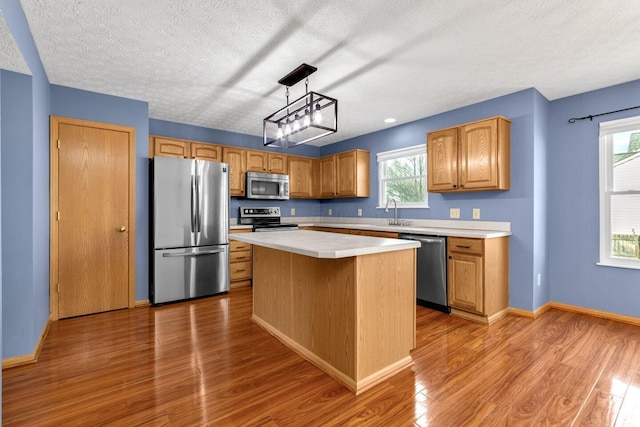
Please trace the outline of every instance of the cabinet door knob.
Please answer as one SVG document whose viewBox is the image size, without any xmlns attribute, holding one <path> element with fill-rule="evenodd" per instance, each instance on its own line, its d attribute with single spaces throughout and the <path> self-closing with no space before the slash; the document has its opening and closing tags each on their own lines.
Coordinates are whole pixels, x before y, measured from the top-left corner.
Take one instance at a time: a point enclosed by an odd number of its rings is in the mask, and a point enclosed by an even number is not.
<svg viewBox="0 0 640 427">
<path fill-rule="evenodd" d="M 126 231 L 126 227 L 123 225 L 124 226 L 120 226 L 118 230 L 120 231 L 118 232 L 124 232 Z"/>
</svg>

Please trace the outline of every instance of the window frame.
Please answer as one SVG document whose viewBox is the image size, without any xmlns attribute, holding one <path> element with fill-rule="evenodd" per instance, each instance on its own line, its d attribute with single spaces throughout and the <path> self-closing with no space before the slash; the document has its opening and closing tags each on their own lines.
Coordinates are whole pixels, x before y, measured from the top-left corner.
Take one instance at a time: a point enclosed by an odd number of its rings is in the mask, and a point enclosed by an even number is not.
<svg viewBox="0 0 640 427">
<path fill-rule="evenodd" d="M 425 163 L 424 168 L 425 172 L 424 176 L 425 184 L 425 201 L 421 203 L 410 202 L 412 203 L 402 203 L 398 201 L 397 206 L 398 209 L 405 208 L 429 208 L 428 201 L 427 178 L 427 164 L 426 144 L 421 144 L 413 146 L 387 151 L 377 153 L 378 175 L 378 204 L 377 209 L 384 209 L 386 202 L 384 188 L 384 183 L 388 181 L 408 179 L 419 178 L 424 177 L 420 175 L 402 178 L 393 178 L 389 179 L 385 177 L 386 171 L 384 166 L 387 161 L 424 154 Z"/>
<path fill-rule="evenodd" d="M 619 258 L 611 256 L 612 250 L 611 205 L 611 201 L 614 196 L 625 195 L 640 195 L 640 190 L 613 191 L 613 156 L 614 149 L 613 145 L 614 134 L 636 130 L 640 130 L 640 116 L 633 117 L 599 123 L 599 222 L 600 234 L 599 245 L 600 253 L 598 265 L 634 269 L 640 269 L 640 260 Z"/>
</svg>

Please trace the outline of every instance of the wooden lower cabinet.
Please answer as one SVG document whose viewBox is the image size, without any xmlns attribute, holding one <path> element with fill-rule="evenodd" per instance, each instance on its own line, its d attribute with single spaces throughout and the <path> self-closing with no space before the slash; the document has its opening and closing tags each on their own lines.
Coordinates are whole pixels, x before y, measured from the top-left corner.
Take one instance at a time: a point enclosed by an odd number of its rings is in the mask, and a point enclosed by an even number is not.
<svg viewBox="0 0 640 427">
<path fill-rule="evenodd" d="M 252 245 L 248 243 L 231 240 L 230 245 L 230 288 L 236 288 L 244 286 L 249 286 L 252 284 L 253 270 Z M 251 229 L 242 229 L 240 230 L 231 230 L 231 233 L 251 232 Z"/>
<path fill-rule="evenodd" d="M 491 324 L 508 314 L 508 284 L 509 280 L 508 257 L 509 248 L 508 237 L 504 237 L 488 239 L 480 239 L 448 237 L 448 294 L 449 304 L 452 309 L 451 314 L 485 324 Z"/>
</svg>

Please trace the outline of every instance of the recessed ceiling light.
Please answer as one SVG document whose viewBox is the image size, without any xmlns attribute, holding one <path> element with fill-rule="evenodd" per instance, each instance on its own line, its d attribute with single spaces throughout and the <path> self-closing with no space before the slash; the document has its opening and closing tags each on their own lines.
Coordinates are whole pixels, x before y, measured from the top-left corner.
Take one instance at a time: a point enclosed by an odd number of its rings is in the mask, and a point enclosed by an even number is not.
<svg viewBox="0 0 640 427">
<path fill-rule="evenodd" d="M 387 118 L 383 121 L 386 123 L 393 123 L 397 120 L 394 118 Z"/>
</svg>

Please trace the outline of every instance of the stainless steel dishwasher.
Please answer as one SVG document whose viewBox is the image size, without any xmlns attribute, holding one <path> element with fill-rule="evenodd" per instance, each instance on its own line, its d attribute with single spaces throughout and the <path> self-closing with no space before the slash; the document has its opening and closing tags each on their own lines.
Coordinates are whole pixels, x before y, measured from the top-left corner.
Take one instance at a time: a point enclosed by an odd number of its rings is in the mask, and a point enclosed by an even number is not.
<svg viewBox="0 0 640 427">
<path fill-rule="evenodd" d="M 451 311 L 448 305 L 447 290 L 447 258 L 446 237 L 411 234 L 400 234 L 399 238 L 403 239 L 416 240 L 421 242 L 421 247 L 417 249 L 416 266 L 416 294 L 417 304 L 447 313 Z"/>
</svg>

